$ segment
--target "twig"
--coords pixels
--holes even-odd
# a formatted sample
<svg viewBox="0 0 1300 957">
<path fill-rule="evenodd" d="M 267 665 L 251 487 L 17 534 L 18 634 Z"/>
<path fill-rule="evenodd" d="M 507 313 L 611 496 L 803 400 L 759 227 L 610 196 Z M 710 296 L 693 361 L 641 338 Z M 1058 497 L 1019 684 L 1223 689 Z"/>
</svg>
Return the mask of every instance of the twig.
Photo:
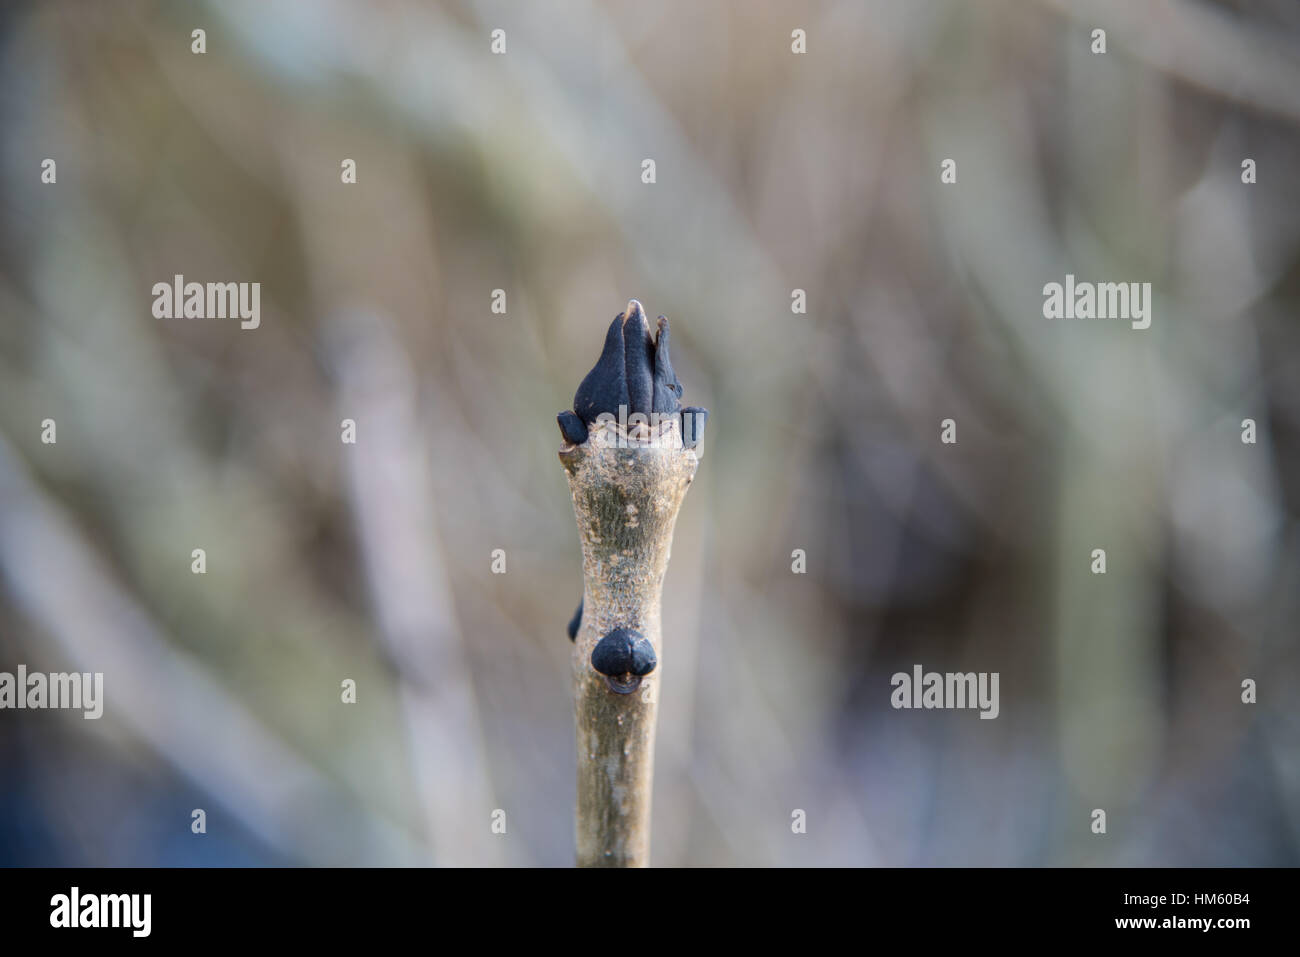
<svg viewBox="0 0 1300 957">
<path fill-rule="evenodd" d="M 658 340 L 651 338 L 639 303 L 634 300 L 609 329 L 604 355 L 575 395 L 576 413 L 560 413 L 560 425 L 566 441 L 559 454 L 569 481 L 583 551 L 584 601 L 575 619 L 573 664 L 578 775 L 577 802 L 577 859 L 579 866 L 644 866 L 648 864 L 659 655 L 662 649 L 661 598 L 676 517 L 700 461 L 695 450 L 707 412 L 682 408 L 676 400 L 681 391 L 667 356 L 667 320 L 660 318 Z M 636 413 L 663 415 L 662 421 L 636 422 Z M 612 421 L 610 404 L 621 406 L 624 422 Z"/>
</svg>

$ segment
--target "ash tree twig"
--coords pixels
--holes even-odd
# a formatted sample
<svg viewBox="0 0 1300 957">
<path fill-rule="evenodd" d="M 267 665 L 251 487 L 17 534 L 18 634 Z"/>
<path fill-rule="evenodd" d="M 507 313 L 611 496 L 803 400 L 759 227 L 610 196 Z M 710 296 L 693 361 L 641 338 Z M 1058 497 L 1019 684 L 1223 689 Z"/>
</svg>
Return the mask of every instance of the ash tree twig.
<svg viewBox="0 0 1300 957">
<path fill-rule="evenodd" d="M 578 779 L 577 798 L 577 859 L 579 866 L 644 866 L 648 864 L 658 666 L 662 651 L 661 607 L 662 587 L 678 512 L 698 465 L 697 448 L 708 414 L 704 409 L 680 406 L 682 387 L 670 365 L 668 320 L 659 316 L 657 336 L 652 335 L 641 304 L 634 299 L 609 327 L 601 357 L 576 391 L 573 409 L 557 416 L 564 442 L 558 454 L 568 477 L 583 552 L 584 594 L 568 630 L 572 639 Z"/>
</svg>

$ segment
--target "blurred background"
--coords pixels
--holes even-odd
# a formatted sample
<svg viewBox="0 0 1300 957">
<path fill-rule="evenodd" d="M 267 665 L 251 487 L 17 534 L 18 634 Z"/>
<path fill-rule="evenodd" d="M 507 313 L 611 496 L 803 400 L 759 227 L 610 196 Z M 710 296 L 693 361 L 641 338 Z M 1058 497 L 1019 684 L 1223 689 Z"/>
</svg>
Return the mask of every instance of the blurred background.
<svg viewBox="0 0 1300 957">
<path fill-rule="evenodd" d="M 580 552 L 554 424 L 629 296 L 670 317 L 685 402 L 712 410 L 699 473 L 680 516 L 667 581 L 652 859 L 662 865 L 1293 865 L 1300 862 L 1300 527 L 1300 7 L 1290 0 L 1123 3 L 1046 0 L 819 2 L 247 2 L 7 3 L 0 23 L 0 670 L 104 672 L 105 713 L 0 711 L 0 863 L 52 865 L 408 864 L 569 865 L 573 858 L 574 749 L 566 624 L 581 593 Z M 1043 319 L 1043 284 L 1079 280 L 1153 283 L 1152 325 Z M 186 280 L 261 282 L 261 326 L 153 318 L 153 283 Z M 1001 712 L 892 710 L 890 675 L 912 669 L 999 672 Z M 1092 808 L 1107 810 L 1107 834 L 1090 832 Z M 207 834 L 191 833 L 192 809 L 207 811 Z M 1258 681 L 1258 704 L 1241 703 L 1245 678 Z M 1107 574 L 1092 574 L 1092 549 L 1106 549 Z M 340 442 L 342 419 L 356 420 L 356 445 Z M 192 549 L 206 550 L 207 574 L 191 573 Z M 57 421 L 57 444 L 41 443 L 42 420 Z M 57 160 L 57 183 L 41 183 L 43 159 Z"/>
</svg>

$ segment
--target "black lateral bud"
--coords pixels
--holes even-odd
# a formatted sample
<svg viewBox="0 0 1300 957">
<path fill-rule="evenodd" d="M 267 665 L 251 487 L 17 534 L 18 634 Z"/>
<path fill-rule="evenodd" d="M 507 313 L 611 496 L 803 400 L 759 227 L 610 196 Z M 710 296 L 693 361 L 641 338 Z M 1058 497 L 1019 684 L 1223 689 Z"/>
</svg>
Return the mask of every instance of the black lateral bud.
<svg viewBox="0 0 1300 957">
<path fill-rule="evenodd" d="M 612 691 L 623 694 L 632 693 L 639 685 L 642 677 L 652 672 L 657 664 L 657 656 L 651 643 L 635 629 L 615 628 L 605 635 L 596 645 L 591 654 L 591 664 L 594 670 L 603 675 Z"/>
<path fill-rule="evenodd" d="M 588 431 L 586 426 L 581 419 L 574 412 L 565 410 L 557 414 L 557 423 L 564 439 L 571 444 L 579 445 L 587 441 Z"/>
<path fill-rule="evenodd" d="M 571 641 L 576 641 L 576 637 L 581 625 L 582 618 L 585 600 L 585 596 L 581 600 L 576 610 L 567 627 L 567 632 Z"/>
<path fill-rule="evenodd" d="M 706 423 L 709 415 L 708 410 L 698 407 L 687 407 L 682 410 L 681 418 L 682 426 L 682 439 L 684 448 L 696 448 L 702 439 Z"/>
</svg>

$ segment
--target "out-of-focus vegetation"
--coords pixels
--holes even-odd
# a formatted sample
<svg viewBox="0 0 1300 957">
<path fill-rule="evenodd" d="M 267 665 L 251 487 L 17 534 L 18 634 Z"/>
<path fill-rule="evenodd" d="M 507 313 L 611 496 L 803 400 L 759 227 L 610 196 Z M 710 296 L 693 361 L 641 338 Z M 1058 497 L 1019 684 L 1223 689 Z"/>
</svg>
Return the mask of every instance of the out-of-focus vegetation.
<svg viewBox="0 0 1300 957">
<path fill-rule="evenodd" d="M 106 716 L 0 712 L 0 862 L 49 864 L 327 863 L 566 864 L 572 860 L 574 765 L 566 624 L 582 589 L 578 545 L 553 420 L 597 355 L 605 327 L 631 295 L 673 319 L 674 359 L 689 402 L 712 410 L 702 463 L 680 519 L 667 583 L 653 857 L 660 864 L 1293 864 L 1300 858 L 1297 510 L 1300 506 L 1300 10 L 1292 2 L 863 2 L 247 3 L 15 3 L 0 17 L 0 667 L 105 672 Z M 1001 673 L 1001 716 L 891 709 L 889 675 L 912 668 Z M 1042 286 L 1070 274 L 1093 281 L 1151 281 L 1153 325 L 1043 319 Z M 261 282 L 261 326 L 153 318 L 151 287 L 173 278 Z M 1090 809 L 1108 810 L 1108 835 L 1090 834 Z M 1240 703 L 1242 679 L 1259 681 L 1259 704 Z M 196 807 L 208 810 L 208 834 L 189 833 Z M 340 442 L 341 419 L 357 421 L 356 446 Z M 943 159 L 957 160 L 957 184 L 939 183 Z M 790 53 L 792 29 L 807 30 L 807 54 Z M 1107 574 L 1090 573 L 1092 549 L 1107 550 Z M 44 158 L 57 159 L 57 184 L 39 182 Z M 1258 444 L 1241 443 L 1242 419 L 1258 422 Z M 957 421 L 957 444 L 940 443 L 942 419 Z M 357 681 L 357 704 L 340 703 L 342 679 Z M 794 288 L 807 291 L 808 315 L 791 314 Z M 207 574 L 191 574 L 192 549 L 206 549 Z M 1095 27 L 1107 29 L 1108 53 L 1090 52 Z M 339 182 L 344 158 L 357 161 L 357 184 Z M 808 812 L 807 834 L 790 833 L 794 808 Z M 191 53 L 192 29 L 206 29 L 207 53 Z M 657 183 L 641 183 L 642 159 L 656 159 Z M 807 552 L 807 574 L 791 574 L 792 550 Z M 506 290 L 507 314 L 491 313 L 492 290 Z"/>
</svg>

